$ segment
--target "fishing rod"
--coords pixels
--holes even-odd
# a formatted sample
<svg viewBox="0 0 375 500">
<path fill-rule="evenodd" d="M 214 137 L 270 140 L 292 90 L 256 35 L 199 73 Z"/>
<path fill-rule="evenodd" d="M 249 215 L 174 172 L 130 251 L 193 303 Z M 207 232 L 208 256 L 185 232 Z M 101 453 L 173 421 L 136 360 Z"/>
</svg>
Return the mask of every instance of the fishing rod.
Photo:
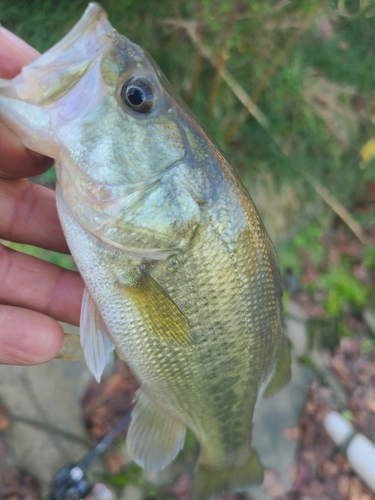
<svg viewBox="0 0 375 500">
<path fill-rule="evenodd" d="M 90 483 L 86 476 L 86 471 L 91 464 L 110 446 L 120 433 L 126 429 L 129 425 L 131 417 L 131 409 L 121 418 L 113 428 L 93 449 L 83 456 L 81 460 L 76 463 L 69 463 L 62 468 L 54 477 L 51 484 L 50 492 L 44 500 L 83 500 L 92 492 L 94 485 Z"/>
</svg>

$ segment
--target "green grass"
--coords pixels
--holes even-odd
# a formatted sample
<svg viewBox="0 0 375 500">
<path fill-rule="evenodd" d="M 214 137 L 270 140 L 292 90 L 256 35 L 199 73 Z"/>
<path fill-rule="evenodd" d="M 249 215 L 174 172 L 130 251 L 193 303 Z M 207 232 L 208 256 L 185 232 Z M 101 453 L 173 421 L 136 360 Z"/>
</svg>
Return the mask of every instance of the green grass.
<svg viewBox="0 0 375 500">
<path fill-rule="evenodd" d="M 14 250 L 30 255 L 39 259 L 47 261 L 65 268 L 71 270 L 77 270 L 74 262 L 71 256 L 35 247 L 30 245 L 15 243 L 9 243 L 8 246 Z"/>
</svg>

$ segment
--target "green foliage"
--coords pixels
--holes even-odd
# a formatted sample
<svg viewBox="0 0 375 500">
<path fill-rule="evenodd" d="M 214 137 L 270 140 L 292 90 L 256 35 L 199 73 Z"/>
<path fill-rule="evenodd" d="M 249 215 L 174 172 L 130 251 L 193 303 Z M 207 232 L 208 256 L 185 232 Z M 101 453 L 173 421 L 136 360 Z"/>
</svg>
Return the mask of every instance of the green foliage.
<svg viewBox="0 0 375 500">
<path fill-rule="evenodd" d="M 187 453 L 196 452 L 199 446 L 197 439 L 194 434 L 190 429 L 187 429 L 186 433 L 184 449 L 183 448 L 183 453 Z"/>
<path fill-rule="evenodd" d="M 361 355 L 367 354 L 375 349 L 375 339 L 366 338 L 363 342 L 361 348 Z"/>
<path fill-rule="evenodd" d="M 148 483 L 145 479 L 143 475 L 143 469 L 132 461 L 125 469 L 116 474 L 106 474 L 104 478 L 107 484 L 115 488 L 121 489 L 130 484 L 135 485 L 142 489 L 146 496 L 147 500 L 154 500 L 158 495 L 158 489 Z"/>
<path fill-rule="evenodd" d="M 297 233 L 291 241 L 278 252 L 279 259 L 282 271 L 283 270 L 290 268 L 295 276 L 300 277 L 302 272 L 301 267 L 302 260 L 310 260 L 315 266 L 318 266 L 326 260 L 326 250 L 322 244 L 321 239 L 323 228 L 316 225 L 310 225 Z"/>
<path fill-rule="evenodd" d="M 373 245 L 365 245 L 364 250 L 364 254 L 363 263 L 366 269 L 369 270 L 374 270 L 375 268 L 375 246 Z"/>
<path fill-rule="evenodd" d="M 14 250 L 27 254 L 52 263 L 70 270 L 75 270 L 77 269 L 71 256 L 47 250 L 24 244 L 14 243 L 9 243 L 8 246 Z"/>
<path fill-rule="evenodd" d="M 309 292 L 316 301 L 322 304 L 326 317 L 309 321 L 310 348 L 318 335 L 320 346 L 332 348 L 338 343 L 337 333 L 340 337 L 350 336 L 354 333 L 345 326 L 343 319 L 346 314 L 358 315 L 374 294 L 374 290 L 356 277 L 353 273 L 354 260 L 346 256 L 341 256 L 338 261 L 334 263 L 329 260 L 326 246 L 322 242 L 328 238 L 327 230 L 315 225 L 311 225 L 298 233 L 288 245 L 280 251 L 279 255 L 282 270 L 292 269 L 294 275 L 303 279 L 306 272 L 306 265 L 310 270 L 313 265 L 313 273 L 307 283 L 302 285 L 303 290 Z M 373 245 L 366 245 L 363 249 L 363 265 L 368 270 L 375 269 L 375 253 Z"/>
<path fill-rule="evenodd" d="M 114 474 L 106 475 L 105 478 L 106 482 L 110 485 L 116 487 L 124 487 L 128 485 L 130 481 L 129 478 L 126 473 L 117 473 L 119 474 Z"/>
<path fill-rule="evenodd" d="M 366 304 L 370 292 L 369 288 L 360 282 L 357 278 L 353 276 L 350 269 L 341 263 L 341 264 L 330 266 L 329 272 L 322 275 L 322 281 L 327 293 L 327 297 L 325 302 L 325 306 L 328 313 L 337 316 L 343 313 L 349 304 L 350 304 L 359 309 L 363 308 Z"/>
<path fill-rule="evenodd" d="M 347 409 L 343 411 L 342 412 L 341 414 L 344 419 L 351 423 L 353 422 L 354 418 L 353 412 L 350 410 Z"/>
<path fill-rule="evenodd" d="M 308 227 L 303 231 L 296 235 L 293 241 L 293 246 L 298 254 L 298 250 L 307 250 L 309 254 L 311 260 L 316 266 L 322 263 L 326 256 L 326 251 L 320 240 L 322 233 L 322 227 L 312 225 Z"/>
</svg>

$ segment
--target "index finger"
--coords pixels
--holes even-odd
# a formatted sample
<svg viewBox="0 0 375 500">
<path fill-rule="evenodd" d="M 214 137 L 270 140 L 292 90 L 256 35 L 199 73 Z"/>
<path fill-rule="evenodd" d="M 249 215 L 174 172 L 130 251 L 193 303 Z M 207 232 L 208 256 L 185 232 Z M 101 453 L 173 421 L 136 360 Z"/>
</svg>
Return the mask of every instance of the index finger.
<svg viewBox="0 0 375 500">
<path fill-rule="evenodd" d="M 29 177 L 40 174 L 47 170 L 54 163 L 51 159 L 32 152 L 24 146 L 18 136 L 7 127 L 4 123 L 0 122 L 0 176 L 6 178 L 16 178 Z M 0 78 L 10 79 L 17 75 L 21 70 L 23 66 L 28 64 L 38 57 L 39 53 L 25 42 L 15 35 L 4 28 L 0 26 Z"/>
</svg>

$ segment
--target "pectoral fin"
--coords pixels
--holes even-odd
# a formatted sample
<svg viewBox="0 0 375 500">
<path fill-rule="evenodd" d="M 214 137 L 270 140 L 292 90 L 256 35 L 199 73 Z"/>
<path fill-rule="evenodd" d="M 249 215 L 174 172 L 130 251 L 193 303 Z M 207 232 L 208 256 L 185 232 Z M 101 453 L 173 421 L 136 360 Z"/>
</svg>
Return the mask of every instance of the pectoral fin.
<svg viewBox="0 0 375 500">
<path fill-rule="evenodd" d="M 84 351 L 87 364 L 95 379 L 99 382 L 104 369 L 110 360 L 111 354 L 115 348 L 103 320 L 97 307 L 91 298 L 86 288 L 83 297 L 81 312 L 80 329 L 81 344 Z"/>
<path fill-rule="evenodd" d="M 291 377 L 291 361 L 289 347 L 286 339 L 284 335 L 282 342 L 279 352 L 279 356 L 273 376 L 267 386 L 263 395 L 266 398 L 272 396 L 278 392 L 287 384 Z"/>
<path fill-rule="evenodd" d="M 135 462 L 147 470 L 155 471 L 163 469 L 173 460 L 184 445 L 185 435 L 185 426 L 165 412 L 160 406 L 156 406 L 141 389 L 137 394 L 137 402 L 133 410 L 131 423 L 127 435 L 128 450 Z"/>
<path fill-rule="evenodd" d="M 149 331 L 154 335 L 162 342 L 168 344 L 176 344 L 182 347 L 189 347 L 191 344 L 191 330 L 187 319 L 177 305 L 168 294 L 150 274 L 143 268 L 141 268 L 141 273 L 137 282 L 132 285 L 118 284 L 123 290 L 127 298 L 140 313 Z"/>
</svg>

